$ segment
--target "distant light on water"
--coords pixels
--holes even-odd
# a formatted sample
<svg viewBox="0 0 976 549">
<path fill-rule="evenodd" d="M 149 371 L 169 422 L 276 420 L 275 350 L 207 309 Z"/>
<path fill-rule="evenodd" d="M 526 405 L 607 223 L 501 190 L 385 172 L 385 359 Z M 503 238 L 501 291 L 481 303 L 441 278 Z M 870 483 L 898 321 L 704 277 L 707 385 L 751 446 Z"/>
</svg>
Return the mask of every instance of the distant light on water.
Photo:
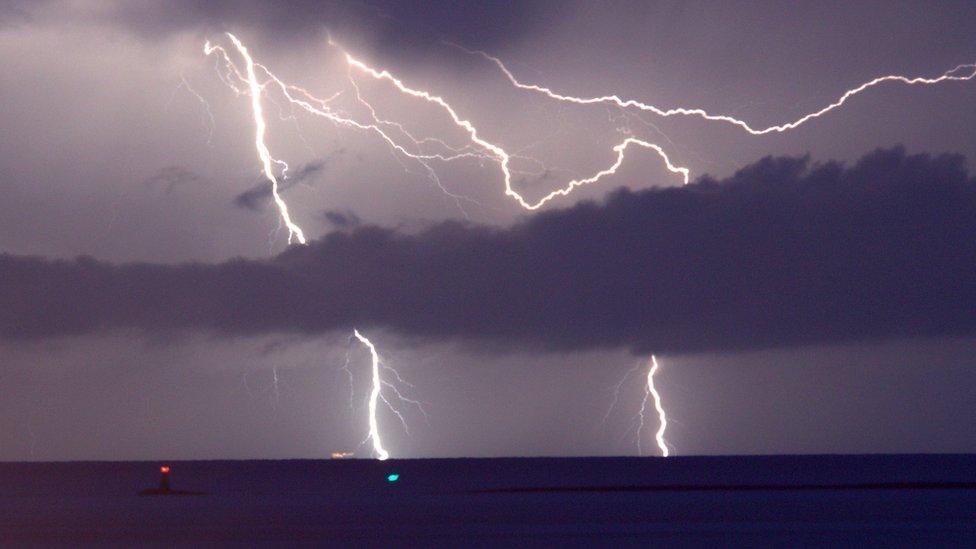
<svg viewBox="0 0 976 549">
<path fill-rule="evenodd" d="M 387 475 L 387 479 L 389 483 L 397 482 L 399 478 L 399 474 L 395 473 L 394 473 Z"/>
</svg>

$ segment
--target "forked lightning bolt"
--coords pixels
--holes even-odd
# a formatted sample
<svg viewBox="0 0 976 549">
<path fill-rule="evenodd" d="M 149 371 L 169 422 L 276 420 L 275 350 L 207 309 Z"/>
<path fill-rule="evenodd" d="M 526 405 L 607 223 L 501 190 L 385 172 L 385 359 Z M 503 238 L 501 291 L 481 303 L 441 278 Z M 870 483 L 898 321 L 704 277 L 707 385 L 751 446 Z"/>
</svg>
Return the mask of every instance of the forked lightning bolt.
<svg viewBox="0 0 976 549">
<path fill-rule="evenodd" d="M 530 202 L 513 188 L 514 170 L 510 164 L 515 159 L 538 161 L 508 152 L 500 146 L 481 137 L 473 123 L 461 117 L 451 105 L 441 97 L 422 90 L 411 88 L 387 71 L 374 69 L 346 53 L 345 59 L 349 67 L 359 70 L 375 79 L 389 82 L 400 92 L 436 105 L 446 112 L 454 124 L 467 135 L 471 145 L 455 147 L 438 138 L 417 138 L 400 123 L 379 118 L 375 110 L 361 95 L 355 81 L 350 78 L 358 102 L 367 108 L 370 117 L 365 121 L 357 120 L 330 107 L 330 103 L 336 96 L 324 99 L 316 97 L 306 89 L 282 81 L 263 65 L 255 62 L 242 42 L 232 34 L 228 33 L 229 38 L 244 61 L 244 71 L 240 70 L 223 47 L 207 42 L 204 46 L 205 55 L 219 54 L 225 63 L 226 71 L 217 73 L 236 93 L 250 95 L 252 113 L 255 123 L 255 145 L 263 167 L 262 171 L 271 184 L 273 197 L 283 222 L 289 230 L 289 243 L 294 239 L 305 244 L 304 232 L 292 221 L 286 204 L 279 194 L 279 181 L 274 169 L 277 165 L 282 173 L 287 172 L 287 163 L 273 157 L 265 141 L 267 126 L 262 105 L 262 92 L 269 83 L 275 85 L 291 105 L 342 126 L 374 132 L 397 153 L 420 163 L 441 190 L 447 192 L 429 162 L 434 161 L 448 162 L 463 159 L 489 160 L 497 163 L 503 175 L 504 193 L 525 209 L 535 210 L 556 197 L 568 195 L 578 187 L 596 182 L 606 176 L 615 173 L 624 160 L 626 150 L 632 146 L 653 150 L 663 158 L 668 169 L 681 176 L 684 183 L 689 182 L 689 169 L 674 165 L 659 145 L 631 137 L 611 148 L 616 157 L 611 166 L 589 177 L 575 179 L 534 202 Z M 459 195 L 447 193 L 455 200 L 464 199 Z M 267 78 L 259 82 L 258 70 Z M 441 151 L 429 151 L 431 145 L 437 146 Z M 398 129 L 396 136 L 386 128 Z M 396 137 L 407 139 L 405 146 Z M 239 88 L 234 79 L 245 86 Z"/>
<path fill-rule="evenodd" d="M 232 34 L 227 34 L 245 61 L 246 75 L 246 80 L 249 90 L 253 115 L 255 123 L 255 145 L 262 164 L 263 173 L 271 184 L 272 195 L 281 217 L 289 232 L 288 242 L 295 238 L 302 244 L 306 244 L 306 239 L 301 228 L 292 221 L 286 204 L 279 194 L 279 185 L 274 166 L 279 165 L 287 171 L 287 164 L 272 157 L 265 140 L 267 126 L 264 117 L 261 96 L 263 86 L 258 82 L 255 70 L 255 64 L 246 47 Z M 207 42 L 204 48 L 205 54 L 210 55 L 216 49 Z"/>
<path fill-rule="evenodd" d="M 513 157 L 500 146 L 486 140 L 480 136 L 476 127 L 468 120 L 463 118 L 441 97 L 425 91 L 410 88 L 386 70 L 377 70 L 354 58 L 346 52 L 346 59 L 349 65 L 362 71 L 376 79 L 390 81 L 400 92 L 440 106 L 449 116 L 454 124 L 465 131 L 471 141 L 485 150 L 496 159 L 503 175 L 505 195 L 512 198 L 522 207 L 528 210 L 536 210 L 549 201 L 559 196 L 566 196 L 578 187 L 595 182 L 608 175 L 614 174 L 624 160 L 625 151 L 631 144 L 656 151 L 664 160 L 668 169 L 672 172 L 681 174 L 686 185 L 689 180 L 689 172 L 687 168 L 675 166 L 660 146 L 635 138 L 628 138 L 611 149 L 616 153 L 616 161 L 608 168 L 600 171 L 591 177 L 571 180 L 562 188 L 551 192 L 535 202 L 529 202 L 513 188 L 510 164 Z"/>
<path fill-rule="evenodd" d="M 442 191 L 447 192 L 429 162 L 434 160 L 446 162 L 466 158 L 495 161 L 502 174 L 505 194 L 527 210 L 536 210 L 555 198 L 568 195 L 581 186 L 594 183 L 615 173 L 624 161 L 626 152 L 632 146 L 652 150 L 663 159 L 668 170 L 681 176 L 684 183 L 689 183 L 689 170 L 674 164 L 661 146 L 635 137 L 628 137 L 610 149 L 616 154 L 612 164 L 588 177 L 578 178 L 534 201 L 530 201 L 513 188 L 512 160 L 518 157 L 509 153 L 502 146 L 483 137 L 471 121 L 463 117 L 441 96 L 411 87 L 388 71 L 374 68 L 344 52 L 348 66 L 375 79 L 388 82 L 403 94 L 436 105 L 446 113 L 454 124 L 467 135 L 471 145 L 464 147 L 452 147 L 444 140 L 430 137 L 417 138 L 398 122 L 379 118 L 376 111 L 362 96 L 350 74 L 350 79 L 358 101 L 369 111 L 369 121 L 358 121 L 330 108 L 329 104 L 338 94 L 326 99 L 317 98 L 306 89 L 283 82 L 262 65 L 255 63 L 244 46 L 236 36 L 228 33 L 229 38 L 245 61 L 245 70 L 241 72 L 221 47 L 206 43 L 204 53 L 220 52 L 228 68 L 220 77 L 237 92 L 243 92 L 233 81 L 234 77 L 245 85 L 250 96 L 256 128 L 256 147 L 263 166 L 263 172 L 272 185 L 272 193 L 282 219 L 289 230 L 289 243 L 293 237 L 304 244 L 305 238 L 301 230 L 291 219 L 286 205 L 278 192 L 278 180 L 273 168 L 277 165 L 286 170 L 287 164 L 272 157 L 264 139 L 267 125 L 264 119 L 261 103 L 261 92 L 268 83 L 276 85 L 290 104 L 340 125 L 375 132 L 396 152 L 419 162 Z M 757 129 L 742 120 L 726 115 L 711 114 L 703 109 L 681 107 L 665 109 L 632 99 L 624 99 L 616 95 L 593 97 L 579 97 L 558 93 L 545 86 L 524 83 L 517 79 L 501 60 L 484 52 L 464 50 L 481 56 L 495 64 L 514 87 L 542 94 L 553 100 L 583 105 L 594 104 L 609 104 L 624 109 L 633 108 L 663 117 L 693 116 L 734 125 L 753 135 L 779 133 L 794 129 L 843 105 L 848 99 L 870 88 L 886 82 L 898 82 L 910 85 L 931 85 L 949 81 L 968 81 L 976 78 L 976 64 L 962 64 L 934 78 L 889 75 L 878 77 L 846 91 L 837 99 L 824 107 L 790 122 Z M 264 83 L 258 81 L 256 67 L 268 77 Z M 440 152 L 428 152 L 426 146 L 437 145 Z M 452 193 L 447 193 L 456 200 L 465 198 Z M 396 137 L 385 128 L 397 129 Z M 408 147 L 401 143 L 398 138 L 407 139 Z"/>
<path fill-rule="evenodd" d="M 242 72 L 224 48 L 206 42 L 204 49 L 206 54 L 219 53 L 226 71 L 217 73 L 236 93 L 249 95 L 255 126 L 255 144 L 264 175 L 270 183 L 273 197 L 282 221 L 289 231 L 289 244 L 294 239 L 304 244 L 306 239 L 302 230 L 291 218 L 287 205 L 279 193 L 278 167 L 282 178 L 287 172 L 287 164 L 273 157 L 265 141 L 267 127 L 262 106 L 262 93 L 270 84 L 277 88 L 289 104 L 340 126 L 373 132 L 397 154 L 418 162 L 441 190 L 460 202 L 464 197 L 448 192 L 430 163 L 470 159 L 495 162 L 501 171 L 505 195 L 527 210 L 536 210 L 555 198 L 568 195 L 581 186 L 592 184 L 616 173 L 625 160 L 626 153 L 632 146 L 653 151 L 662 158 L 668 170 L 680 176 L 684 184 L 689 183 L 690 171 L 674 163 L 660 145 L 634 137 L 628 137 L 611 148 L 615 158 L 609 166 L 587 177 L 576 178 L 534 201 L 527 199 L 513 187 L 513 159 L 537 161 L 509 153 L 500 145 L 485 138 L 471 121 L 464 117 L 440 95 L 410 87 L 387 70 L 373 68 L 344 51 L 343 56 L 349 68 L 376 80 L 390 83 L 399 93 L 438 106 L 467 138 L 469 145 L 453 146 L 444 139 L 432 137 L 417 137 L 401 123 L 381 118 L 374 107 L 364 98 L 350 71 L 348 77 L 358 103 L 366 109 L 368 117 L 358 120 L 330 105 L 342 92 L 324 99 L 318 98 L 304 88 L 283 82 L 266 67 L 254 61 L 246 48 L 235 35 L 227 34 L 245 64 Z M 826 106 L 790 122 L 757 129 L 744 121 L 727 115 L 712 114 L 700 108 L 663 108 L 614 95 L 579 97 L 558 93 L 547 87 L 519 81 L 501 60 L 484 52 L 464 50 L 493 62 L 515 88 L 541 94 L 553 100 L 581 105 L 603 104 L 625 109 L 635 109 L 662 117 L 689 116 L 730 124 L 756 136 L 789 131 L 844 105 L 850 98 L 880 84 L 894 82 L 910 85 L 931 85 L 953 81 L 959 82 L 976 79 L 976 64 L 962 64 L 934 78 L 888 75 L 875 78 L 848 90 Z M 390 405 L 382 395 L 382 386 L 397 388 L 381 379 L 379 355 L 369 340 L 355 330 L 354 336 L 370 349 L 372 360 L 372 388 L 369 401 L 369 438 L 379 459 L 385 459 L 390 455 L 381 443 L 376 414 L 379 399 Z M 655 438 L 663 457 L 669 454 L 664 438 L 667 422 L 661 399 L 654 385 L 654 376 L 658 369 L 656 358 L 652 354 L 644 398 L 639 413 L 638 450 L 648 399 L 653 399 L 660 425 Z M 419 405 L 416 401 L 405 399 L 396 391 L 398 398 Z M 402 421 L 404 417 L 390 406 Z"/>
<path fill-rule="evenodd" d="M 352 334 L 369 350 L 371 359 L 371 389 L 368 401 L 368 431 L 367 440 L 372 442 L 374 452 L 379 460 L 385 460 L 389 458 L 389 453 L 383 446 L 378 423 L 378 405 L 381 400 L 392 413 L 397 416 L 406 432 L 409 434 L 405 417 L 383 394 L 382 389 L 386 387 L 392 390 L 397 400 L 416 406 L 427 421 L 428 414 L 420 402 L 404 396 L 393 382 L 382 380 L 381 369 L 392 373 L 396 382 L 413 387 L 405 381 L 396 370 L 388 366 L 383 365 L 374 344 L 357 330 Z"/>
<path fill-rule="evenodd" d="M 638 454 L 643 456 L 642 437 L 647 417 L 648 400 L 653 400 L 655 409 L 658 415 L 659 427 L 655 434 L 657 444 L 663 457 L 667 457 L 670 453 L 664 437 L 667 426 L 667 420 L 661 397 L 656 388 L 654 378 L 659 368 L 655 355 L 651 355 L 648 365 L 646 380 L 643 386 L 643 396 L 637 413 L 631 420 L 636 422 L 636 442 Z M 615 386 L 613 390 L 613 395 L 610 406 L 603 418 L 601 426 L 605 424 L 609 419 L 620 398 L 621 390 L 630 377 L 641 369 L 642 364 L 638 363 L 625 373 Z"/>
</svg>

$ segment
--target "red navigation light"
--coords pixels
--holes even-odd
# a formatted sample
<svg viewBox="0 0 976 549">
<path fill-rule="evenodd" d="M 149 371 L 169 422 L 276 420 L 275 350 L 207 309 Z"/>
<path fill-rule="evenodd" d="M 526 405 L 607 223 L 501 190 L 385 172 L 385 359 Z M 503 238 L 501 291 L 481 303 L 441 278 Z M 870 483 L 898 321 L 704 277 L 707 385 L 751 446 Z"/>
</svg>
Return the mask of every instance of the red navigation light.
<svg viewBox="0 0 976 549">
<path fill-rule="evenodd" d="M 160 472 L 163 474 L 168 474 L 170 471 L 170 467 L 165 465 L 160 467 Z"/>
</svg>

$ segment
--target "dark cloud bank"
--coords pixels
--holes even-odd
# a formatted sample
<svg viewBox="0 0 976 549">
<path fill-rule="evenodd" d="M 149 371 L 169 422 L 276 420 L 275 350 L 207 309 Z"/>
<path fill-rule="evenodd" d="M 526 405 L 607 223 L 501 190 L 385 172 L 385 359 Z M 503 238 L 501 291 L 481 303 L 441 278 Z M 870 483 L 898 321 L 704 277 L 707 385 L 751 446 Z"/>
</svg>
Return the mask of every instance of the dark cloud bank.
<svg viewBox="0 0 976 549">
<path fill-rule="evenodd" d="M 295 40 L 304 41 L 326 31 L 337 34 L 345 43 L 363 30 L 370 28 L 378 41 L 376 47 L 390 54 L 416 54 L 439 45 L 441 40 L 462 41 L 476 47 L 495 47 L 523 38 L 533 31 L 551 24 L 556 15 L 573 9 L 569 3 L 551 0 L 524 2 L 513 0 L 378 0 L 173 0 L 167 1 L 146 0 L 123 3 L 109 14 L 117 23 L 144 36 L 164 36 L 175 32 L 196 29 L 210 32 L 245 29 L 260 33 L 271 44 L 287 44 Z"/>
<path fill-rule="evenodd" d="M 186 329 L 233 335 L 285 332 L 313 334 L 336 329 L 383 327 L 412 337 L 467 340 L 505 349 L 521 346 L 567 349 L 624 345 L 640 351 L 677 352 L 740 349 L 919 336 L 972 334 L 976 327 L 976 179 L 968 177 L 963 157 L 914 155 L 895 149 L 874 152 L 848 168 L 836 163 L 814 164 L 805 158 L 767 158 L 720 182 L 706 178 L 683 188 L 614 192 L 603 204 L 583 203 L 568 209 L 540 214 L 505 230 L 447 222 L 413 236 L 370 226 L 334 234 L 266 260 L 236 260 L 214 265 L 109 264 L 86 258 L 64 261 L 0 255 L 0 334 L 9 339 L 30 339 L 129 327 L 155 333 Z"/>
</svg>

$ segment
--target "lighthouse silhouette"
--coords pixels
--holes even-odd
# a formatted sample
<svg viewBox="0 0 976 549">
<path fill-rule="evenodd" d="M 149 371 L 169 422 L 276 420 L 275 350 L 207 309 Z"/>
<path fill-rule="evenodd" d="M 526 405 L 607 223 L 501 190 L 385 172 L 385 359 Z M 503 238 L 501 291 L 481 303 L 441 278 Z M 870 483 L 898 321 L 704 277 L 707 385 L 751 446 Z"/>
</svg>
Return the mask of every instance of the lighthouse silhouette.
<svg viewBox="0 0 976 549">
<path fill-rule="evenodd" d="M 167 464 L 160 467 L 161 478 L 160 479 L 159 491 L 163 493 L 171 492 L 170 483 L 170 468 Z"/>
<path fill-rule="evenodd" d="M 168 465 L 163 465 L 159 467 L 160 477 L 158 488 L 148 488 L 139 492 L 139 495 L 150 496 L 184 496 L 203 495 L 203 492 L 184 490 L 175 490 L 171 488 L 170 477 L 171 467 Z"/>
</svg>

